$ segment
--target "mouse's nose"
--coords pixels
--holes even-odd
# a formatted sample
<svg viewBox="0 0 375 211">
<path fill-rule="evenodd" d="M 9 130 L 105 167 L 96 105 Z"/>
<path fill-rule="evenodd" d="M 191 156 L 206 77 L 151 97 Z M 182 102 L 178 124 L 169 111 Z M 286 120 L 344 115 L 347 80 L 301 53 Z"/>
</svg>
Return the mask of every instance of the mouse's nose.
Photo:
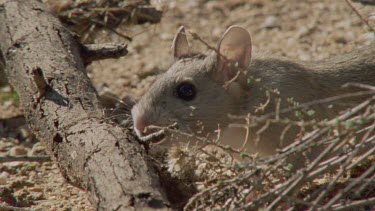
<svg viewBox="0 0 375 211">
<path fill-rule="evenodd" d="M 141 107 L 134 106 L 132 110 L 132 115 L 134 123 L 134 129 L 139 138 L 149 135 L 158 131 L 158 129 L 154 128 L 147 128 L 150 126 L 156 123 L 153 114 L 146 110 Z"/>
<path fill-rule="evenodd" d="M 139 137 L 143 137 L 154 133 L 160 130 L 156 128 L 147 128 L 147 127 L 152 125 L 150 121 L 142 116 L 137 118 L 134 121 L 134 128 L 136 132 L 136 133 Z"/>
<path fill-rule="evenodd" d="M 144 136 L 146 135 L 145 130 L 148 125 L 149 127 L 149 124 L 143 116 L 141 116 L 134 119 L 134 128 L 138 136 Z"/>
</svg>

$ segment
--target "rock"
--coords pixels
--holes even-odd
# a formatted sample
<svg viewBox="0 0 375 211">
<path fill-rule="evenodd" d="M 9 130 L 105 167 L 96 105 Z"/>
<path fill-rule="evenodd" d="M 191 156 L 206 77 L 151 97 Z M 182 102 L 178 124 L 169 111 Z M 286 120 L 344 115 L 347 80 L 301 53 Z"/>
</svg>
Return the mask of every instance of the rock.
<svg viewBox="0 0 375 211">
<path fill-rule="evenodd" d="M 368 45 L 374 42 L 375 40 L 375 34 L 373 32 L 370 32 L 366 33 L 359 37 L 358 42 L 364 45 Z"/>
<path fill-rule="evenodd" d="M 29 190 L 32 192 L 43 192 L 43 189 L 39 187 L 31 187 Z"/>
<path fill-rule="evenodd" d="M 270 29 L 275 28 L 280 28 L 280 25 L 277 17 L 275 16 L 268 16 L 264 21 L 262 25 L 262 27 Z"/>
<path fill-rule="evenodd" d="M 10 85 L 6 86 L 2 88 L 1 87 L 1 92 L 3 92 L 10 93 L 12 90 L 10 86 L 8 86 Z"/>
<path fill-rule="evenodd" d="M 213 37 L 215 37 L 220 38 L 223 32 L 222 28 L 220 27 L 215 27 L 212 31 L 211 33 Z"/>
<path fill-rule="evenodd" d="M 8 179 L 9 181 L 9 176 L 10 174 L 9 173 L 4 171 L 4 173 L 3 171 L 0 175 L 0 185 L 4 185 L 7 184 Z"/>
<path fill-rule="evenodd" d="M 173 40 L 174 35 L 169 33 L 161 33 L 159 37 L 160 37 L 161 40 Z"/>
<path fill-rule="evenodd" d="M 5 101 L 1 104 L 6 108 L 8 108 L 13 105 L 14 101 L 10 100 L 6 100 L 8 101 Z"/>
<path fill-rule="evenodd" d="M 28 151 L 24 146 L 15 146 L 11 148 L 9 152 L 9 155 L 14 156 L 20 156 L 27 155 Z"/>
</svg>

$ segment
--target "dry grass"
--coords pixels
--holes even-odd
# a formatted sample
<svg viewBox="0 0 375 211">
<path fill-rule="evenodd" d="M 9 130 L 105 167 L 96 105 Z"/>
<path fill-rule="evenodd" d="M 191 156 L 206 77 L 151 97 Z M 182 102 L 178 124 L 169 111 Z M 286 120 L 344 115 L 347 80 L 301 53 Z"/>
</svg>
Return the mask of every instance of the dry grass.
<svg viewBox="0 0 375 211">
<path fill-rule="evenodd" d="M 121 24 L 142 24 L 147 22 L 152 23 L 159 23 L 162 16 L 162 12 L 150 6 L 150 0 L 134 0 L 130 1 L 118 0 L 101 1 L 91 0 L 71 0 L 67 1 L 51 0 L 45 0 L 45 3 L 49 4 L 52 12 L 56 14 L 62 22 L 66 24 L 70 29 L 81 37 L 82 42 L 87 43 L 92 43 L 96 36 L 95 35 L 101 30 L 105 30 L 118 35 L 131 42 L 132 38 L 121 32 L 117 31 L 117 27 Z"/>
<path fill-rule="evenodd" d="M 320 103 L 333 102 L 339 98 L 366 92 L 368 99 L 338 116 L 328 121 L 306 121 L 302 119 L 295 121 L 283 119 L 271 119 L 269 114 L 262 116 L 245 126 L 249 128 L 261 125 L 266 125 L 268 121 L 278 122 L 284 124 L 286 128 L 292 126 L 299 126 L 303 132 L 295 142 L 281 150 L 278 154 L 264 158 L 251 157 L 240 161 L 235 161 L 223 155 L 223 151 L 231 153 L 237 151 L 223 146 L 213 140 L 200 139 L 206 143 L 203 147 L 191 147 L 170 150 L 168 161 L 169 170 L 175 176 L 183 180 L 195 182 L 199 191 L 186 203 L 185 210 L 206 209 L 222 209 L 231 210 L 235 209 L 256 210 L 262 208 L 266 210 L 360 210 L 373 209 L 375 202 L 375 132 L 375 87 L 364 86 L 366 90 L 320 101 Z M 287 158 L 297 158 L 306 164 L 306 166 L 294 171 Z M 309 107 L 310 104 L 299 105 L 289 109 L 279 110 L 280 115 Z M 321 153 L 310 160 L 306 155 L 316 147 L 322 149 Z M 207 150 L 207 145 L 219 146 L 215 149 Z M 313 123 L 315 129 L 305 129 Z M 269 132 L 266 128 L 263 132 Z"/>
</svg>

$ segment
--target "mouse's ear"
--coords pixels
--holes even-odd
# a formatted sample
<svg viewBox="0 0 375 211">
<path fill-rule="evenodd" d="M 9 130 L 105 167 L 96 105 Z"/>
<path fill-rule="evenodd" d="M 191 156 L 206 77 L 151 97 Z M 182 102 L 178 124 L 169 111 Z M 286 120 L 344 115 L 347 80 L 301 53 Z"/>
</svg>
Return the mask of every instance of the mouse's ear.
<svg viewBox="0 0 375 211">
<path fill-rule="evenodd" d="M 174 56 L 175 59 L 177 60 L 183 56 L 189 55 L 190 53 L 190 48 L 187 39 L 185 30 L 183 26 L 181 26 L 178 30 L 174 38 L 172 45 L 172 49 Z"/>
<path fill-rule="evenodd" d="M 238 26 L 234 25 L 227 29 L 227 30 L 222 37 L 219 43 L 218 49 L 217 66 L 217 71 L 216 73 L 218 78 L 221 82 L 225 82 L 229 81 L 235 77 L 240 69 L 246 70 L 249 65 L 251 60 L 252 46 L 250 34 L 245 28 Z"/>
</svg>

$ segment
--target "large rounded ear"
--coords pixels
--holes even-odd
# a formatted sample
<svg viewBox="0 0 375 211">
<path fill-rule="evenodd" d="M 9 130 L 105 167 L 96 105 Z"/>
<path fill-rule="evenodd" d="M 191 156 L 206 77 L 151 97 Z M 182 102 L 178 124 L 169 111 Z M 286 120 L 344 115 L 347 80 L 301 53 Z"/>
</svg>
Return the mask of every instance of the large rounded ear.
<svg viewBox="0 0 375 211">
<path fill-rule="evenodd" d="M 175 59 L 177 60 L 183 56 L 189 55 L 190 53 L 190 48 L 187 39 L 185 30 L 183 26 L 181 26 L 178 30 L 174 38 L 172 45 L 172 49 L 174 56 Z"/>
<path fill-rule="evenodd" d="M 230 26 L 224 34 L 219 42 L 218 51 L 216 77 L 221 83 L 227 82 L 233 79 L 237 75 L 239 70 L 245 70 L 249 67 L 251 59 L 252 46 L 250 33 L 244 28 L 239 26 Z"/>
</svg>

